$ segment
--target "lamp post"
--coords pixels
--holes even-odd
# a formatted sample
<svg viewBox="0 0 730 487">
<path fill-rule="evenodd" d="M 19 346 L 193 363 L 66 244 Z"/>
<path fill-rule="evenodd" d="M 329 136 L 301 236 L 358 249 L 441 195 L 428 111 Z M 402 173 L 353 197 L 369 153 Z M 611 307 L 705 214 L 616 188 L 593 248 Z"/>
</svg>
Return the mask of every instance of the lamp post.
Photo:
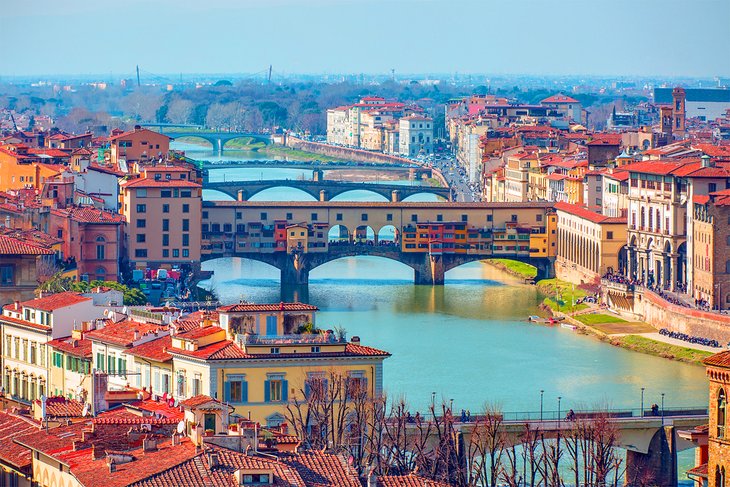
<svg viewBox="0 0 730 487">
<path fill-rule="evenodd" d="M 665 393 L 661 393 L 661 410 L 662 426 L 664 423 L 664 401 Z"/>
<path fill-rule="evenodd" d="M 562 397 L 560 396 L 558 396 L 558 420 L 560 423 L 561 419 L 561 401 Z"/>
<path fill-rule="evenodd" d="M 644 397 L 645 387 L 641 387 L 641 417 L 644 417 Z"/>
<path fill-rule="evenodd" d="M 449 410 L 451 415 L 453 416 L 453 403 L 454 399 L 452 397 L 450 400 L 450 406 Z"/>
<path fill-rule="evenodd" d="M 544 391 L 542 388 L 540 391 L 540 421 L 544 420 L 543 419 L 543 405 Z"/>
</svg>

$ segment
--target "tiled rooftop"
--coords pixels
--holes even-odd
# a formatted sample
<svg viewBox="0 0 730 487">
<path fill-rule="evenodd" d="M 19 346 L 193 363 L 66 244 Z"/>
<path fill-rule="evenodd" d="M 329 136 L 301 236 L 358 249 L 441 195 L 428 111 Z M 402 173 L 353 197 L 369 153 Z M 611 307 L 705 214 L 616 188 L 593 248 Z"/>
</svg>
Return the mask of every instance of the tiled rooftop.
<svg viewBox="0 0 730 487">
<path fill-rule="evenodd" d="M 27 301 L 21 303 L 22 306 L 26 307 L 50 312 L 62 308 L 70 306 L 87 301 L 91 301 L 92 298 L 83 296 L 79 293 L 68 291 L 49 295 L 39 298 Z"/>
<path fill-rule="evenodd" d="M 298 302 L 290 303 L 281 302 L 276 304 L 265 304 L 243 303 L 235 304 L 219 307 L 217 312 L 259 312 L 282 311 L 317 311 L 318 307 Z"/>
<path fill-rule="evenodd" d="M 0 461 L 11 465 L 19 469 L 29 469 L 31 465 L 31 451 L 13 441 L 14 438 L 35 432 L 39 430 L 39 425 L 25 418 L 3 411 L 0 414 L 0 446 Z"/>
<path fill-rule="evenodd" d="M 149 323 L 145 323 L 129 320 L 125 320 L 120 322 L 108 324 L 103 328 L 91 331 L 86 334 L 86 338 L 93 341 L 97 341 L 129 347 L 135 340 L 135 331 L 137 334 L 137 339 L 141 339 L 142 337 L 151 333 L 156 333 L 158 334 L 167 328 L 157 324 Z"/>
</svg>

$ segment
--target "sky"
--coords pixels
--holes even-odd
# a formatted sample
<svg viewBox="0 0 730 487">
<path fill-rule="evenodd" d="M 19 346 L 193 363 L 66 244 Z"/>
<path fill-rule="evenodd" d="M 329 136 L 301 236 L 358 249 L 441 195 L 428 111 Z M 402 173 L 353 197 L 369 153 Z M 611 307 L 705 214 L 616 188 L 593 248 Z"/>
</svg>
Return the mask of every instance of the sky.
<svg viewBox="0 0 730 487">
<path fill-rule="evenodd" d="M 348 73 L 389 74 L 392 68 L 398 73 L 459 73 L 626 76 L 730 76 L 730 0 L 124 0 L 0 0 L 0 44 L 8 54 L 0 56 L 0 76 L 55 74 L 93 74 L 132 75 L 136 65 L 149 73 L 257 73 L 272 65 L 275 73 Z"/>
</svg>

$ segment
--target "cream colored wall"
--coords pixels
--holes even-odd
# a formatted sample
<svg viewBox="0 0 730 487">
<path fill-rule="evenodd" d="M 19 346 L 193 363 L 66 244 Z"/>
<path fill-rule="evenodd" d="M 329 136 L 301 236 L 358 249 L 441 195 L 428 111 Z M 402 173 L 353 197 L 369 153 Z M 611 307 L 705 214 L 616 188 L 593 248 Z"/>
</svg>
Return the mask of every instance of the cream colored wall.
<svg viewBox="0 0 730 487">
<path fill-rule="evenodd" d="M 35 482 L 41 487 L 83 487 L 81 483 L 74 477 L 70 474 L 67 467 L 63 466 L 59 470 L 60 463 L 45 455 L 39 453 L 39 459 L 33 458 L 33 477 Z"/>
</svg>

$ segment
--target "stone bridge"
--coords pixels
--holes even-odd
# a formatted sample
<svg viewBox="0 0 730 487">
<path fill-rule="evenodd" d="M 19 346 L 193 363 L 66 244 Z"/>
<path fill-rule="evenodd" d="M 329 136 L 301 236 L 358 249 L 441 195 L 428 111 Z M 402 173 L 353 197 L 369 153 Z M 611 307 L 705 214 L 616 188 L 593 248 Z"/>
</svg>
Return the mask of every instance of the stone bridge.
<svg viewBox="0 0 730 487">
<path fill-rule="evenodd" d="M 382 196 L 391 201 L 396 202 L 413 195 L 421 193 L 435 194 L 449 201 L 453 201 L 453 195 L 450 188 L 426 186 L 386 184 L 325 180 L 321 181 L 280 179 L 278 180 L 263 180 L 210 182 L 204 181 L 203 188 L 218 191 L 228 195 L 238 201 L 245 201 L 261 191 L 277 187 L 288 187 L 298 189 L 310 195 L 317 201 L 327 201 L 343 193 L 350 191 L 365 190 Z"/>
<path fill-rule="evenodd" d="M 227 143 L 233 140 L 243 138 L 249 138 L 264 142 L 266 144 L 271 143 L 271 135 L 258 133 L 246 132 L 227 132 L 223 131 L 191 130 L 178 130 L 172 131 L 164 129 L 175 126 L 157 124 L 147 124 L 146 127 L 154 128 L 158 131 L 174 139 L 183 138 L 196 138 L 208 141 L 212 146 L 214 151 L 221 153 Z"/>
<path fill-rule="evenodd" d="M 346 245 L 330 245 L 326 252 L 305 252 L 292 251 L 288 253 L 282 252 L 237 252 L 223 250 L 206 254 L 201 257 L 203 261 L 224 257 L 239 257 L 264 262 L 280 270 L 281 274 L 281 284 L 285 286 L 299 286 L 308 284 L 310 272 L 317 267 L 340 258 L 356 256 L 372 256 L 385 258 L 402 263 L 414 269 L 414 283 L 425 285 L 443 285 L 446 272 L 464 264 L 494 257 L 494 254 L 452 254 L 434 255 L 424 252 L 404 252 L 396 245 L 344 244 Z M 516 255 L 501 254 L 500 258 L 512 259 L 530 264 L 537 268 L 537 280 L 554 277 L 554 258 L 532 258 L 526 255 Z"/>
<path fill-rule="evenodd" d="M 648 410 L 643 413 L 639 410 L 599 411 L 576 411 L 576 417 L 572 420 L 565 419 L 565 411 L 552 411 L 524 413 L 505 413 L 500 416 L 500 427 L 507 445 L 520 444 L 524 441 L 524 435 L 527 428 L 533 432 L 537 431 L 546 438 L 554 439 L 559 435 L 563 438 L 567 438 L 579 423 L 589 424 L 601 416 L 607 419 L 609 424 L 615 429 L 617 436 L 616 447 L 626 450 L 624 485 L 652 485 L 663 487 L 676 487 L 678 479 L 677 453 L 699 445 L 685 439 L 682 430 L 689 430 L 707 424 L 709 417 L 707 407 L 665 409 L 658 414 Z M 459 448 L 466 448 L 476 430 L 485 425 L 484 417 L 473 417 L 468 421 L 461 422 L 457 414 L 455 427 Z M 410 423 L 407 428 L 415 432 L 417 427 L 414 423 Z"/>
</svg>

